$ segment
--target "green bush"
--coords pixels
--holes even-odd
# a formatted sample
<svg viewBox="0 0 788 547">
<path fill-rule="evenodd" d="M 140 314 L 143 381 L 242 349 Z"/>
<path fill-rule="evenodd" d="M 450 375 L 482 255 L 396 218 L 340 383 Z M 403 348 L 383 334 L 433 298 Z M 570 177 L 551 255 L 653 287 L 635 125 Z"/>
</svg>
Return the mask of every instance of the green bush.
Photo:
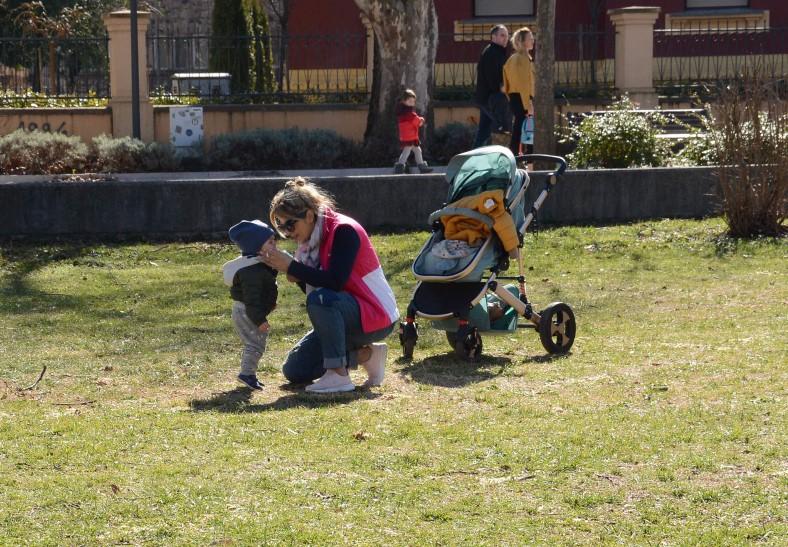
<svg viewBox="0 0 788 547">
<path fill-rule="evenodd" d="M 214 140 L 206 162 L 210 168 L 220 170 L 271 170 L 305 168 L 333 168 L 358 166 L 360 156 L 360 146 L 330 130 L 303 130 L 295 128 L 280 130 L 258 129 L 243 133 L 230 134 L 217 136 Z"/>
<path fill-rule="evenodd" d="M 82 172 L 87 163 L 88 153 L 88 148 L 78 137 L 39 131 L 29 132 L 19 129 L 0 138 L 0 172 L 4 174 L 20 175 L 45 174 L 61 174 Z"/>
<path fill-rule="evenodd" d="M 453 122 L 435 129 L 433 137 L 433 141 L 429 147 L 432 159 L 435 164 L 444 165 L 454 156 L 465 151 L 472 149 L 476 131 L 476 126 L 457 122 Z"/>
<path fill-rule="evenodd" d="M 670 149 L 667 143 L 657 138 L 659 126 L 667 123 L 667 117 L 658 113 L 634 113 L 635 106 L 625 95 L 605 113 L 586 117 L 578 126 L 569 128 L 569 138 L 576 143 L 575 151 L 567 156 L 571 166 L 579 168 L 619 168 L 663 165 L 670 154 Z"/>
<path fill-rule="evenodd" d="M 96 171 L 114 173 L 120 172 L 163 171 L 170 171 L 179 170 L 180 164 L 172 147 L 168 144 L 164 145 L 156 142 L 147 144 L 140 140 L 131 137 L 113 138 L 105 135 L 101 135 L 92 139 L 91 148 L 91 160 Z"/>
</svg>

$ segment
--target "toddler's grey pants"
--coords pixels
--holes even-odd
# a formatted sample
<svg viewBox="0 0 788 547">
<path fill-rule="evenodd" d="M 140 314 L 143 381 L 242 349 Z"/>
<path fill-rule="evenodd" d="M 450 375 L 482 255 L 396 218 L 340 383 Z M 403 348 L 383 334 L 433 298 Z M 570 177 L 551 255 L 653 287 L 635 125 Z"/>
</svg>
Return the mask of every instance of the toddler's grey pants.
<svg viewBox="0 0 788 547">
<path fill-rule="evenodd" d="M 241 358 L 240 374 L 245 375 L 256 375 L 258 364 L 265 350 L 267 337 L 267 333 L 260 332 L 255 324 L 246 316 L 245 306 L 242 302 L 234 301 L 232 309 L 232 317 L 235 328 L 244 345 Z"/>
<path fill-rule="evenodd" d="M 413 151 L 415 159 L 418 165 L 424 164 L 424 162 L 422 154 L 422 150 L 420 146 L 414 146 L 410 145 L 402 148 L 401 154 L 398 160 L 398 163 L 402 164 L 406 163 L 410 155 L 411 151 Z"/>
</svg>

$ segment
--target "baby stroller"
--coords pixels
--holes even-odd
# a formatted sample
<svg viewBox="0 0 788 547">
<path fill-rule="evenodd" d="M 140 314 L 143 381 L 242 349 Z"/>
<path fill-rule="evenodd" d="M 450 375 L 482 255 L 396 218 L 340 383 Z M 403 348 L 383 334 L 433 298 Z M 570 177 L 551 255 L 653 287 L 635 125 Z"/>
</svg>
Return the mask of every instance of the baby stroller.
<svg viewBox="0 0 788 547">
<path fill-rule="evenodd" d="M 527 298 L 520 250 L 526 230 L 567 165 L 562 157 L 534 154 L 515 157 L 508 148 L 501 146 L 486 146 L 457 155 L 449 162 L 446 174 L 449 190 L 445 205 L 430 215 L 428 222 L 432 229 L 432 234 L 413 263 L 412 271 L 418 282 L 408 307 L 405 322 L 400 325 L 400 340 L 405 358 L 411 358 L 418 338 L 417 316 L 431 320 L 436 328 L 446 331 L 446 338 L 457 355 L 467 360 L 476 360 L 482 353 L 482 334 L 510 334 L 520 327 L 537 330 L 543 345 L 549 354 L 568 353 L 574 341 L 576 329 L 574 313 L 569 305 L 556 301 L 537 313 Z M 548 173 L 545 186 L 526 214 L 524 196 L 530 180 L 526 171 L 517 167 L 517 161 L 526 162 L 540 161 L 554 163 L 558 169 Z M 519 274 L 516 278 L 498 275 L 508 270 L 510 255 L 518 256 Z M 501 284 L 502 280 L 513 280 L 516 284 Z M 481 279 L 488 269 L 491 273 L 486 280 Z"/>
</svg>

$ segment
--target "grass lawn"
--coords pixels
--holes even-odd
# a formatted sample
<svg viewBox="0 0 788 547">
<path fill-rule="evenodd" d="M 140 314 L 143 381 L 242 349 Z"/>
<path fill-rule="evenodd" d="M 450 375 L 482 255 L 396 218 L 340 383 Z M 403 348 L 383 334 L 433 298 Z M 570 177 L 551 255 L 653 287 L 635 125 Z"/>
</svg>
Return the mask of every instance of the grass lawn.
<svg viewBox="0 0 788 547">
<path fill-rule="evenodd" d="M 547 358 L 534 331 L 484 338 L 485 356 L 474 365 L 455 360 L 443 335 L 424 320 L 413 362 L 402 361 L 396 335 L 390 337 L 387 382 L 383 387 L 333 396 L 313 396 L 287 386 L 278 370 L 286 352 L 308 328 L 301 292 L 283 279 L 261 376 L 266 389 L 253 393 L 235 386 L 240 346 L 230 320 L 230 299 L 218 268 L 236 253 L 230 244 L 180 244 L 1 246 L 0 253 L 0 544 L 73 545 L 152 544 L 234 545 L 285 544 L 420 545 L 623 544 L 786 544 L 788 540 L 788 395 L 788 246 L 785 241 L 740 242 L 721 239 L 722 221 L 657 221 L 622 226 L 556 228 L 526 238 L 526 267 L 531 298 L 539 309 L 555 299 L 572 304 L 578 321 L 578 336 L 568 357 Z M 408 268 L 427 234 L 409 233 L 373 238 L 403 312 L 415 283 Z"/>
</svg>

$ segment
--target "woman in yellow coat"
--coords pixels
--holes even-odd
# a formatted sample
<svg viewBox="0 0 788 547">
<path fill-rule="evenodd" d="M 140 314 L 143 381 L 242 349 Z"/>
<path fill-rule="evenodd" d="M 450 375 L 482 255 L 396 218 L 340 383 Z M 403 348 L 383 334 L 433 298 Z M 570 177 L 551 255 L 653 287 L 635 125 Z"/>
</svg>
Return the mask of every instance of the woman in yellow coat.
<svg viewBox="0 0 788 547">
<path fill-rule="evenodd" d="M 523 122 L 528 114 L 533 114 L 533 106 L 532 102 L 535 91 L 535 83 L 533 63 L 530 53 L 534 46 L 534 36 L 528 27 L 522 27 L 512 35 L 512 42 L 515 52 L 506 62 L 503 69 L 504 92 L 508 95 L 510 102 L 510 107 L 514 115 L 514 121 L 510 144 L 510 148 L 515 156 L 519 154 Z"/>
</svg>

